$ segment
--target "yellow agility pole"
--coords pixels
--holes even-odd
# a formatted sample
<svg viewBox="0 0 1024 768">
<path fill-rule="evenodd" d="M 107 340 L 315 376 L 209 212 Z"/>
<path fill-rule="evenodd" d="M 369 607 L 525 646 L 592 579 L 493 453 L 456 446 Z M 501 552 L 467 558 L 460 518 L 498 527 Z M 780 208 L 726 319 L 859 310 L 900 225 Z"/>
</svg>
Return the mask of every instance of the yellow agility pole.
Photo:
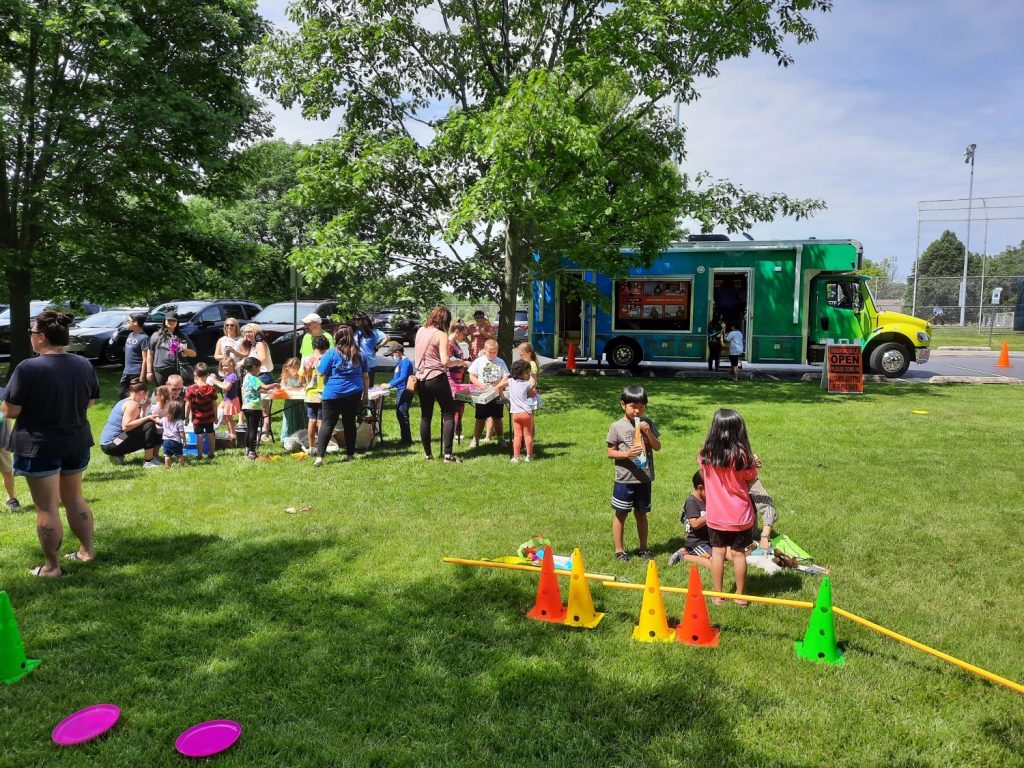
<svg viewBox="0 0 1024 768">
<path fill-rule="evenodd" d="M 533 566 L 509 563 L 502 563 L 478 560 L 444 557 L 441 562 L 451 564 L 524 571 L 539 574 L 541 568 Z M 585 579 L 613 583 L 609 580 L 614 579 L 615 575 L 596 573 L 584 573 Z M 556 575 L 567 577 L 572 574 L 568 572 L 555 569 Z"/>
<path fill-rule="evenodd" d="M 834 613 L 874 631 L 985 679 L 1008 688 L 1018 693 L 1024 694 L 1024 686 L 944 653 L 865 619 L 843 609 L 833 606 Z M 740 599 L 767 604 L 812 609 L 814 604 L 809 602 L 727 593 L 704 591 L 705 596 L 729 599 Z M 603 581 L 602 585 L 609 588 L 639 590 L 644 589 L 644 585 Z M 686 594 L 688 589 L 677 587 L 661 586 L 661 592 L 676 594 Z"/>
<path fill-rule="evenodd" d="M 865 619 L 843 609 L 833 606 L 834 613 L 885 636 L 972 673 L 990 681 L 1009 688 L 1024 695 L 1024 686 L 983 669 L 953 657 Z"/>
<path fill-rule="evenodd" d="M 813 608 L 814 604 L 809 602 L 731 593 L 722 593 L 704 590 L 703 594 L 709 597 L 736 600 L 744 600 L 766 604 L 809 609 Z M 640 584 L 609 582 L 603 582 L 602 586 L 621 589 L 643 590 L 646 585 Z M 687 588 L 671 587 L 662 585 L 660 590 L 666 593 L 687 595 Z"/>
</svg>

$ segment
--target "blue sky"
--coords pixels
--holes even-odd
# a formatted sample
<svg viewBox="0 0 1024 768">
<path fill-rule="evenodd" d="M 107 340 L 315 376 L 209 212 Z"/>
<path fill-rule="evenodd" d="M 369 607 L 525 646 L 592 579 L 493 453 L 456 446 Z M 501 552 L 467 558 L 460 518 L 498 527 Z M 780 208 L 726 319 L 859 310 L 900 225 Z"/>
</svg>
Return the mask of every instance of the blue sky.
<svg viewBox="0 0 1024 768">
<path fill-rule="evenodd" d="M 1024 3 L 1016 0 L 836 0 L 834 11 L 817 17 L 818 41 L 790 49 L 797 62 L 786 69 L 761 56 L 725 63 L 720 77 L 701 86 L 702 98 L 682 110 L 688 134 L 687 171 L 705 170 L 754 190 L 825 199 L 829 209 L 807 221 L 782 220 L 752 229 L 755 238 L 854 238 L 863 242 L 867 258 L 894 257 L 903 275 L 911 268 L 917 244 L 919 200 L 968 198 L 969 168 L 962 160 L 966 144 L 977 143 L 974 198 L 1024 195 L 1024 54 L 1019 35 L 1024 26 Z M 272 107 L 277 134 L 285 139 L 309 141 L 333 134 L 336 124 L 303 121 L 299 114 Z M 1023 220 L 989 223 L 987 240 L 989 254 L 1024 240 L 1024 210 L 1015 211 Z M 921 226 L 922 248 L 948 226 L 965 238 L 966 222 L 948 224 L 926 223 Z M 284 0 L 260 0 L 261 13 L 276 23 L 284 22 Z M 981 251 L 985 232 L 976 210 L 971 237 L 971 251 Z"/>
</svg>

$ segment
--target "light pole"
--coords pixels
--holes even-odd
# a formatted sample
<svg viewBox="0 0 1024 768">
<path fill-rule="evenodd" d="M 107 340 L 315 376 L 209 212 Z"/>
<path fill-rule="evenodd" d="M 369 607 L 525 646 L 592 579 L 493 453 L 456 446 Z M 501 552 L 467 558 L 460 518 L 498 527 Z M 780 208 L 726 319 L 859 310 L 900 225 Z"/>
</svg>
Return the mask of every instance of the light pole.
<svg viewBox="0 0 1024 768">
<path fill-rule="evenodd" d="M 973 185 L 974 163 L 976 144 L 971 143 L 966 147 L 964 158 L 965 164 L 969 163 L 971 167 L 970 175 L 969 198 L 966 241 L 965 248 L 963 274 L 960 289 L 960 327 L 965 326 L 969 250 L 973 193 Z"/>
</svg>

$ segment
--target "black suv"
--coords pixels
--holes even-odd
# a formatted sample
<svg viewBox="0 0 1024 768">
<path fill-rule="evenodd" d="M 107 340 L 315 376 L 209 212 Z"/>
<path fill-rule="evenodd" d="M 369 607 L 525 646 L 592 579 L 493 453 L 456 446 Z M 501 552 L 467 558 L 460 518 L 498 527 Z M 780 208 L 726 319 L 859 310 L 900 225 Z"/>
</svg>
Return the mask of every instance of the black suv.
<svg viewBox="0 0 1024 768">
<path fill-rule="evenodd" d="M 228 317 L 237 318 L 243 326 L 261 311 L 261 306 L 253 302 L 239 299 L 218 299 L 214 300 L 176 300 L 159 305 L 151 311 L 144 325 L 145 333 L 152 334 L 163 325 L 165 313 L 172 310 L 177 314 L 180 331 L 192 341 L 196 348 L 199 360 L 212 361 L 217 341 L 223 334 L 223 323 Z M 111 339 L 110 344 L 113 348 L 106 357 L 117 360 L 123 360 L 124 344 L 129 332 L 124 324 Z"/>
<path fill-rule="evenodd" d="M 337 326 L 332 316 L 337 313 L 337 301 L 308 299 L 297 301 L 297 313 L 295 303 L 288 301 L 275 303 L 264 308 L 252 321 L 259 325 L 264 340 L 269 346 L 272 360 L 277 364 L 281 364 L 291 357 L 294 343 L 296 349 L 300 347 L 306 331 L 301 319 L 312 312 L 320 315 L 325 333 L 332 335 Z"/>
<path fill-rule="evenodd" d="M 413 345 L 415 341 L 415 336 L 421 325 L 421 320 L 417 313 L 397 308 L 387 308 L 378 313 L 374 319 L 374 326 L 385 334 L 392 340 L 397 340 L 407 345 Z"/>
</svg>

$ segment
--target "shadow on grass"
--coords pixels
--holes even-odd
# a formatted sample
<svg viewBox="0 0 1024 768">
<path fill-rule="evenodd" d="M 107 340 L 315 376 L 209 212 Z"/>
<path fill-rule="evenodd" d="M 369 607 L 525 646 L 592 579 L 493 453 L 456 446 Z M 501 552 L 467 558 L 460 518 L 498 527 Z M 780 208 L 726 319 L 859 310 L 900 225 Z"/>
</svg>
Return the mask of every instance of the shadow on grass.
<svg viewBox="0 0 1024 768">
<path fill-rule="evenodd" d="M 533 582 L 458 571 L 433 573 L 397 583 L 374 574 L 373 565 L 360 561 L 358 546 L 326 534 L 316 540 L 281 538 L 231 542 L 212 534 L 108 537 L 102 562 L 76 568 L 73 583 L 19 585 L 16 600 L 31 652 L 44 664 L 10 692 L 0 709 L 13 736 L 3 748 L 14 764 L 80 765 L 91 760 L 97 764 L 178 765 L 171 743 L 178 732 L 202 719 L 231 718 L 243 723 L 243 741 L 218 761 L 222 765 L 505 765 L 606 766 L 704 763 L 693 756 L 717 755 L 716 765 L 787 764 L 734 737 L 739 717 L 728 685 L 672 646 L 635 645 L 620 652 L 648 657 L 623 669 L 608 664 L 607 648 L 632 643 L 605 626 L 594 634 L 526 620 L 523 615 L 533 602 Z M 49 742 L 49 728 L 69 712 L 97 701 L 111 701 L 124 709 L 122 723 L 104 739 L 69 752 L 57 752 Z M 756 710 L 772 703 L 753 694 L 745 704 Z"/>
</svg>

